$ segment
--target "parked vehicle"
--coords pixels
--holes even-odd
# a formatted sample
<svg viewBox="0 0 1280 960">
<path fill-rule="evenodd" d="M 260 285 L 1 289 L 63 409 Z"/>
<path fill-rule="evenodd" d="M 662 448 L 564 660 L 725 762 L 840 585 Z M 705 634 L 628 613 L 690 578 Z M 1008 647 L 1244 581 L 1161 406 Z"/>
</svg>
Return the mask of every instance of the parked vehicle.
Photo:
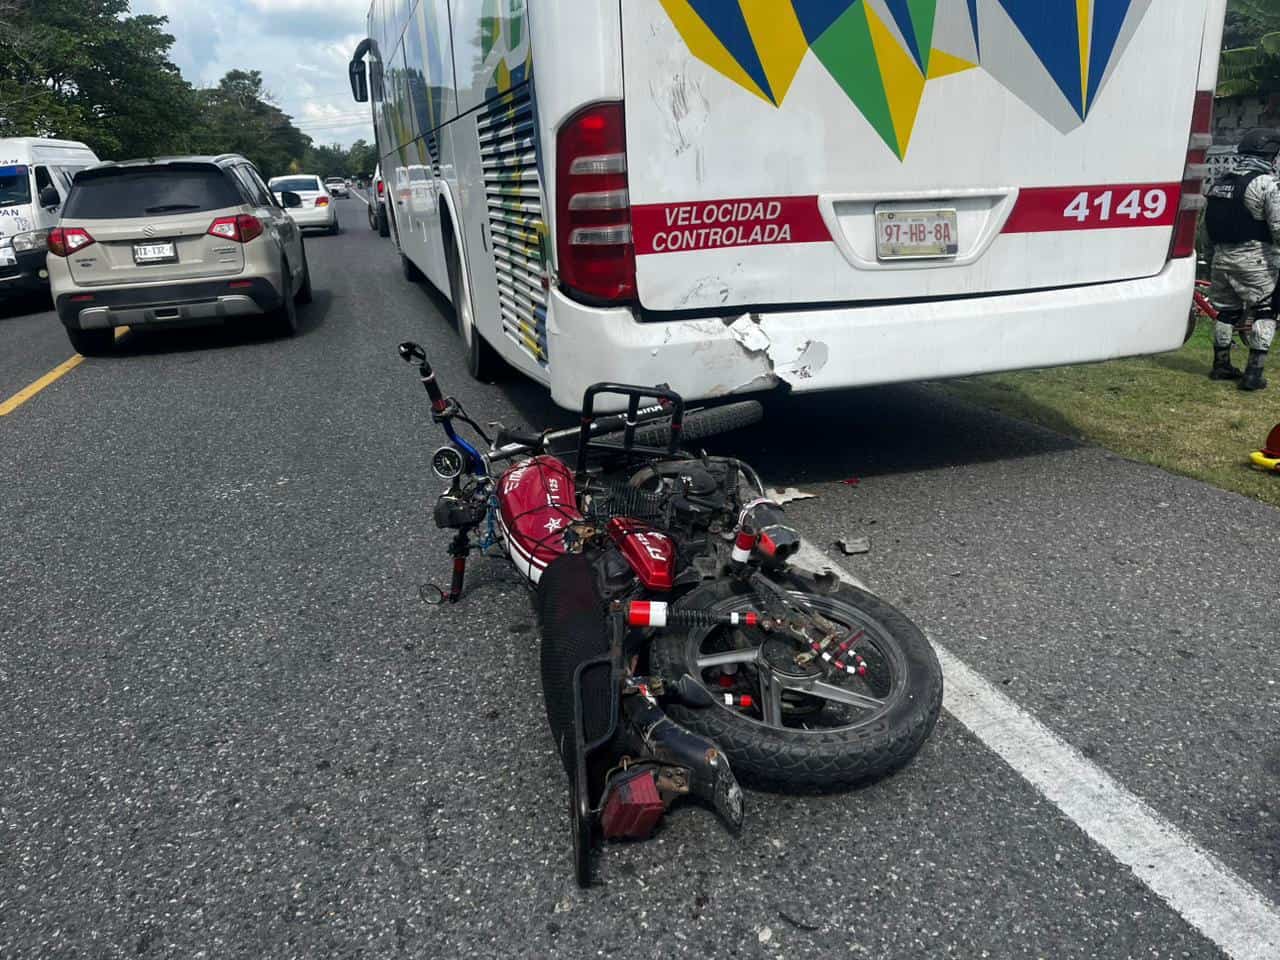
<svg viewBox="0 0 1280 960">
<path fill-rule="evenodd" d="M 808 391 L 1090 361 L 1170 350 L 1182 342 L 1194 275 L 1194 243 L 1226 0 L 1053 2 L 692 3 L 688 0 L 560 0 L 527 14 L 528 3 L 380 3 L 349 67 L 356 100 L 371 99 L 382 170 L 388 178 L 429 156 L 434 202 L 414 211 L 397 195 L 388 211 L 400 253 L 454 302 L 473 371 L 491 372 L 498 357 L 549 386 L 554 400 L 571 408 L 596 380 L 668 382 L 690 399 L 774 387 Z"/>
<path fill-rule="evenodd" d="M 278 203 L 253 166 L 241 156 L 228 154 L 214 157 L 177 157 L 101 164 L 78 173 L 57 226 L 48 233 L 48 267 L 55 307 L 75 350 L 89 356 L 111 351 L 115 327 L 172 327 L 217 323 L 243 316 L 262 316 L 279 334 L 290 335 L 298 329 L 297 305 L 311 302 L 311 277 L 300 230 L 285 210 L 300 205 L 300 196 L 285 190 Z"/>
<path fill-rule="evenodd" d="M 278 198 L 286 191 L 296 194 L 301 200 L 301 205 L 289 208 L 289 215 L 300 228 L 307 229 L 322 229 L 331 234 L 337 234 L 340 230 L 340 225 L 330 192 L 317 175 L 293 175 L 273 178 L 268 183 L 271 190 Z"/>
<path fill-rule="evenodd" d="M 76 172 L 100 161 L 92 150 L 81 142 L 38 138 L 0 139 L 0 298 L 10 293 L 48 287 L 48 275 L 45 264 L 47 233 L 55 224 Z"/>
<path fill-rule="evenodd" d="M 549 726 L 569 779 L 576 879 L 591 883 L 591 852 L 596 839 L 647 837 L 672 803 L 687 796 L 709 804 L 735 833 L 743 822 L 743 798 L 736 777 L 783 791 L 842 788 L 882 777 L 904 766 L 930 736 L 941 708 L 943 679 L 937 658 L 925 637 L 903 614 L 875 596 L 792 566 L 802 541 L 750 466 L 734 458 L 683 453 L 678 444 L 751 424 L 763 414 L 754 400 L 688 413 L 679 395 L 667 389 L 598 384 L 585 390 L 581 427 L 537 434 L 498 428 L 493 439 L 469 417 L 459 399 L 445 396 L 422 348 L 409 341 L 398 348 L 403 359 L 414 364 L 449 443 L 434 452 L 431 468 L 450 484 L 434 506 L 436 526 L 453 531 L 450 587 L 424 590 L 424 600 L 457 602 L 464 594 L 467 557 L 499 545 L 537 590 L 542 681 Z M 596 417 L 597 405 L 608 396 L 624 401 L 626 414 Z"/>
<path fill-rule="evenodd" d="M 390 235 L 387 210 L 386 189 L 381 173 L 380 167 L 376 167 L 370 182 L 370 194 L 367 207 L 370 229 L 378 232 L 380 236 L 386 237 Z"/>
<path fill-rule="evenodd" d="M 349 196 L 349 183 L 342 178 L 338 177 L 325 178 L 324 185 L 331 196 L 345 198 Z"/>
</svg>

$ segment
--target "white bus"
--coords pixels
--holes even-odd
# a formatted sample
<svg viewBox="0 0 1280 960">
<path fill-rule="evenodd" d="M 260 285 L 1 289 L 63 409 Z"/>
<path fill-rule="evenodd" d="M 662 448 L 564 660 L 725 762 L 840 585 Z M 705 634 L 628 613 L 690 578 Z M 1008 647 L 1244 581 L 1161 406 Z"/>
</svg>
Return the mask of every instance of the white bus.
<svg viewBox="0 0 1280 960">
<path fill-rule="evenodd" d="M 350 63 L 353 95 L 372 104 L 393 236 L 410 279 L 423 275 L 454 302 L 473 373 L 483 376 L 498 358 L 548 386 L 557 403 L 573 409 L 592 381 L 667 382 L 690 399 L 777 388 L 811 391 L 1094 361 L 1171 350 L 1184 342 L 1195 271 L 1194 246 L 1226 0 L 373 0 L 367 37 Z"/>
</svg>

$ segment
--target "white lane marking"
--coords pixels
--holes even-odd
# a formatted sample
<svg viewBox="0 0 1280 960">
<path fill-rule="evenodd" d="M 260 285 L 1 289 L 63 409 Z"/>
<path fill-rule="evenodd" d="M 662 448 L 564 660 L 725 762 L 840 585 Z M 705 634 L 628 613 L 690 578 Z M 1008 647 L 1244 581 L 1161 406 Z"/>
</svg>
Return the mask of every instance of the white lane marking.
<svg viewBox="0 0 1280 960">
<path fill-rule="evenodd" d="M 358 199 L 367 206 L 369 205 L 369 201 L 364 198 L 362 194 L 357 191 L 353 189 L 349 191 L 351 195 Z"/>
<path fill-rule="evenodd" d="M 1135 874 L 1141 882 L 1233 960 L 1275 960 L 1280 957 L 1280 911 L 1254 887 L 1160 815 L 938 643 L 931 640 L 944 672 L 944 708 L 1095 841 Z M 844 580 L 865 590 L 865 586 L 831 558 L 811 546 L 812 554 L 798 553 L 801 566 L 826 567 Z"/>
</svg>

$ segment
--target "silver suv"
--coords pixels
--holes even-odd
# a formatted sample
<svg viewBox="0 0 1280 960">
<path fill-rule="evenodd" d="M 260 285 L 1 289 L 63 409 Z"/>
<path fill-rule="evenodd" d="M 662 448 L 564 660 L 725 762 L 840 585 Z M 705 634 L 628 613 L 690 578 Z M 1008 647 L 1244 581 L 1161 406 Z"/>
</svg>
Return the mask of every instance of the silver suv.
<svg viewBox="0 0 1280 960">
<path fill-rule="evenodd" d="M 49 232 L 47 265 L 55 306 L 75 350 L 86 355 L 100 355 L 112 349 L 115 327 L 174 327 L 219 323 L 234 317 L 262 314 L 281 335 L 297 332 L 297 304 L 311 302 L 311 280 L 300 230 L 285 212 L 301 199 L 285 191 L 278 202 L 250 162 L 237 155 L 140 160 L 97 165 L 77 173 L 57 226 Z"/>
</svg>

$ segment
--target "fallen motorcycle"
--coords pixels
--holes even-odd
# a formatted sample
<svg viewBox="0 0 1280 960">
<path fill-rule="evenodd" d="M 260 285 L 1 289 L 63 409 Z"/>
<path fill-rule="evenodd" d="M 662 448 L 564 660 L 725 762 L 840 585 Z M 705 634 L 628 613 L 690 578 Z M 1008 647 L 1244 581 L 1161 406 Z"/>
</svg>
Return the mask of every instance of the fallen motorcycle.
<svg viewBox="0 0 1280 960">
<path fill-rule="evenodd" d="M 1280 424 L 1277 424 L 1270 432 L 1262 449 L 1251 453 L 1251 462 L 1255 468 L 1270 472 L 1280 472 Z"/>
<path fill-rule="evenodd" d="M 434 506 L 436 526 L 453 531 L 451 584 L 428 599 L 454 603 L 463 596 L 468 556 L 499 546 L 536 590 L 542 684 L 549 725 L 568 779 L 576 878 L 584 886 L 591 882 L 593 852 L 600 839 L 647 838 L 673 802 L 690 797 L 710 806 L 732 832 L 742 826 L 745 806 L 737 778 L 764 789 L 810 791 L 849 787 L 888 775 L 909 762 L 931 733 L 942 705 L 942 676 L 935 654 L 918 628 L 888 603 L 835 578 L 798 569 L 792 562 L 802 542 L 751 466 L 735 458 L 687 452 L 693 441 L 757 422 L 763 411 L 753 400 L 691 411 L 671 389 L 604 383 L 586 389 L 580 427 L 534 434 L 498 427 L 492 439 L 453 397 L 444 396 L 422 347 L 408 341 L 398 347 L 402 359 L 417 364 L 433 415 L 450 442 L 433 452 L 432 469 L 449 484 Z M 626 412 L 596 415 L 600 400 Z"/>
</svg>

